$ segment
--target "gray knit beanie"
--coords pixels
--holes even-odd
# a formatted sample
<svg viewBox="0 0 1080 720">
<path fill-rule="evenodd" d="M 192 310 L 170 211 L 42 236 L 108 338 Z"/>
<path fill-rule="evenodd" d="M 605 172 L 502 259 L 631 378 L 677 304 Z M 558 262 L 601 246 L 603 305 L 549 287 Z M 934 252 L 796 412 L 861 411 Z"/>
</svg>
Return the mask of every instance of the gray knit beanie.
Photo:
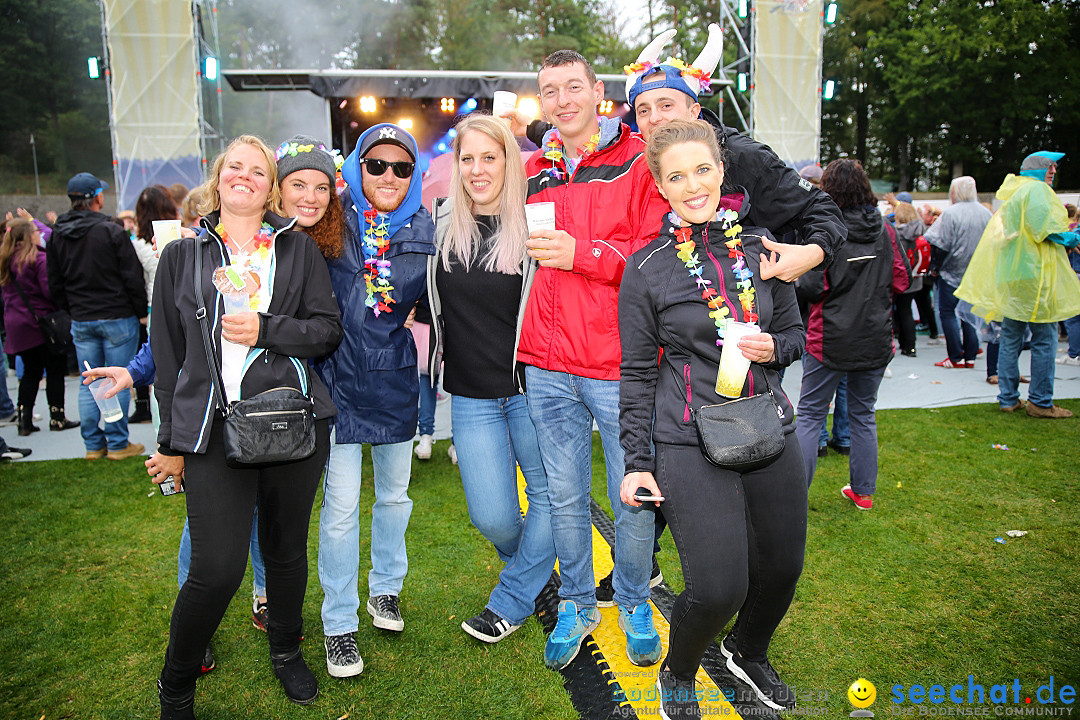
<svg viewBox="0 0 1080 720">
<path fill-rule="evenodd" d="M 323 172 L 328 177 L 331 187 L 335 185 L 336 172 L 335 161 L 328 148 L 321 142 L 309 136 L 303 135 L 296 135 L 281 144 L 276 151 L 277 164 L 279 181 L 296 171 L 307 169 L 312 169 Z"/>
</svg>

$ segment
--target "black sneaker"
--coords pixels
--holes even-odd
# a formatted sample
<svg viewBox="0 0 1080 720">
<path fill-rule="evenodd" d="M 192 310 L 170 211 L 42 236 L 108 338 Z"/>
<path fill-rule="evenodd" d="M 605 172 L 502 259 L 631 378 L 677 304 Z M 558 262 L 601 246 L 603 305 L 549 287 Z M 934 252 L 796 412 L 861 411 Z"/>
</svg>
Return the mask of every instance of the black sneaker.
<svg viewBox="0 0 1080 720">
<path fill-rule="evenodd" d="M 205 650 L 203 658 L 201 662 L 201 674 L 209 673 L 216 665 L 215 659 L 211 649 L 211 646 L 208 644 Z"/>
<path fill-rule="evenodd" d="M 668 671 L 662 670 L 657 673 L 657 687 L 660 703 L 660 716 L 668 720 L 681 720 L 687 718 L 700 718 L 701 714 L 697 699 L 694 679 L 684 680 L 678 678 Z"/>
<path fill-rule="evenodd" d="M 736 653 L 727 659 L 726 666 L 736 677 L 746 682 L 764 704 L 776 710 L 792 709 L 796 707 L 795 695 L 791 690 L 779 677 L 767 658 L 761 662 L 751 661 Z"/>
<path fill-rule="evenodd" d="M 835 440 L 831 439 L 827 442 L 827 445 L 840 454 L 846 456 L 850 454 L 850 445 L 842 445 L 838 444 Z"/>
<path fill-rule="evenodd" d="M 595 590 L 598 607 L 615 607 L 612 574 L 613 571 L 599 581 Z M 650 588 L 654 587 L 663 582 L 663 576 L 656 559 L 655 554 L 652 559 L 652 572 L 649 583 Z"/>
<path fill-rule="evenodd" d="M 252 614 L 252 622 L 254 627 L 264 632 L 267 632 L 268 624 L 268 603 L 265 601 L 260 601 L 257 597 L 253 599 Z"/>
<path fill-rule="evenodd" d="M 326 652 L 326 661 L 328 674 L 333 677 L 342 678 L 352 677 L 360 674 L 363 670 L 364 665 L 356 645 L 354 633 L 345 633 L 345 634 L 325 637 L 324 641 Z"/>
<path fill-rule="evenodd" d="M 379 596 L 369 597 L 366 606 L 367 612 L 373 617 L 373 625 L 378 628 L 398 632 L 403 631 L 404 623 L 400 613 L 398 595 L 380 595 Z"/>
<path fill-rule="evenodd" d="M 726 659 L 730 659 L 737 652 L 735 635 L 730 631 L 724 638 L 720 646 L 721 653 Z"/>
<path fill-rule="evenodd" d="M 514 625 L 486 607 L 482 613 L 461 623 L 461 628 L 468 634 L 477 639 L 487 643 L 496 643 L 522 626 Z"/>
</svg>

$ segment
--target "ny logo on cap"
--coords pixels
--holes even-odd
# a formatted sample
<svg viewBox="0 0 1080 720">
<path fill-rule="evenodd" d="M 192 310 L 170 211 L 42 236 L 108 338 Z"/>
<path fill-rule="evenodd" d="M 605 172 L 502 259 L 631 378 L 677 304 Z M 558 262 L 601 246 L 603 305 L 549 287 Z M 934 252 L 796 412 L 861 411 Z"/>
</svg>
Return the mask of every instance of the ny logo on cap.
<svg viewBox="0 0 1080 720">
<path fill-rule="evenodd" d="M 396 140 L 396 131 L 392 128 L 384 128 L 380 130 L 380 139 L 387 138 Z"/>
</svg>

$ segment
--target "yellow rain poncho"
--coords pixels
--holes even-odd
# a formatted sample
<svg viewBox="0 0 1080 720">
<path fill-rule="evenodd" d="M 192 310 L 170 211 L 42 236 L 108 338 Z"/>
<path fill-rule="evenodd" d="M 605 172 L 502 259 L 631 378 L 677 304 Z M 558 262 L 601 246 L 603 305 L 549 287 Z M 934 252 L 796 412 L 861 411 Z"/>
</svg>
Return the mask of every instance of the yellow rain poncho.
<svg viewBox="0 0 1080 720">
<path fill-rule="evenodd" d="M 1080 280 L 1070 266 L 1064 247 L 1045 239 L 1048 234 L 1068 231 L 1067 213 L 1062 203 L 1048 184 L 1026 177 L 1009 174 L 995 195 L 1002 204 L 985 229 L 955 295 L 972 304 L 974 314 L 989 321 L 999 321 L 1005 317 L 1019 321 L 1043 323 L 1057 322 L 1080 314 Z"/>
</svg>

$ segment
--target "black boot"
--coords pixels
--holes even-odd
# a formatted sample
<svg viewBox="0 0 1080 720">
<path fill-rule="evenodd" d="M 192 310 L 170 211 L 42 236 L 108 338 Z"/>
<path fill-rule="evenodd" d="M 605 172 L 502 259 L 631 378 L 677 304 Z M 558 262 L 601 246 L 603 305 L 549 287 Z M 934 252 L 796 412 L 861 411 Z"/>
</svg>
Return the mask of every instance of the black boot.
<svg viewBox="0 0 1080 720">
<path fill-rule="evenodd" d="M 299 647 L 294 651 L 281 656 L 272 653 L 271 657 L 274 674 L 280 681 L 288 698 L 295 703 L 303 705 L 311 704 L 318 695 L 318 684 L 316 678 L 303 659 L 301 651 Z"/>
<path fill-rule="evenodd" d="M 136 388 L 135 412 L 128 419 L 129 424 L 134 423 L 148 423 L 152 422 L 152 418 L 148 387 Z"/>
<path fill-rule="evenodd" d="M 34 432 L 39 431 L 41 428 L 32 424 L 33 410 L 32 406 L 23 406 L 21 405 L 17 407 L 18 423 L 18 436 L 27 436 Z"/>
<path fill-rule="evenodd" d="M 50 431 L 59 431 L 79 427 L 80 422 L 68 420 L 65 415 L 65 408 L 50 406 L 50 418 L 49 425 Z"/>
<path fill-rule="evenodd" d="M 171 695 L 164 690 L 161 680 L 159 679 L 158 688 L 161 713 L 160 720 L 196 720 L 193 711 L 193 702 L 195 691 L 195 684 L 191 685 L 190 689 L 176 695 Z"/>
</svg>

